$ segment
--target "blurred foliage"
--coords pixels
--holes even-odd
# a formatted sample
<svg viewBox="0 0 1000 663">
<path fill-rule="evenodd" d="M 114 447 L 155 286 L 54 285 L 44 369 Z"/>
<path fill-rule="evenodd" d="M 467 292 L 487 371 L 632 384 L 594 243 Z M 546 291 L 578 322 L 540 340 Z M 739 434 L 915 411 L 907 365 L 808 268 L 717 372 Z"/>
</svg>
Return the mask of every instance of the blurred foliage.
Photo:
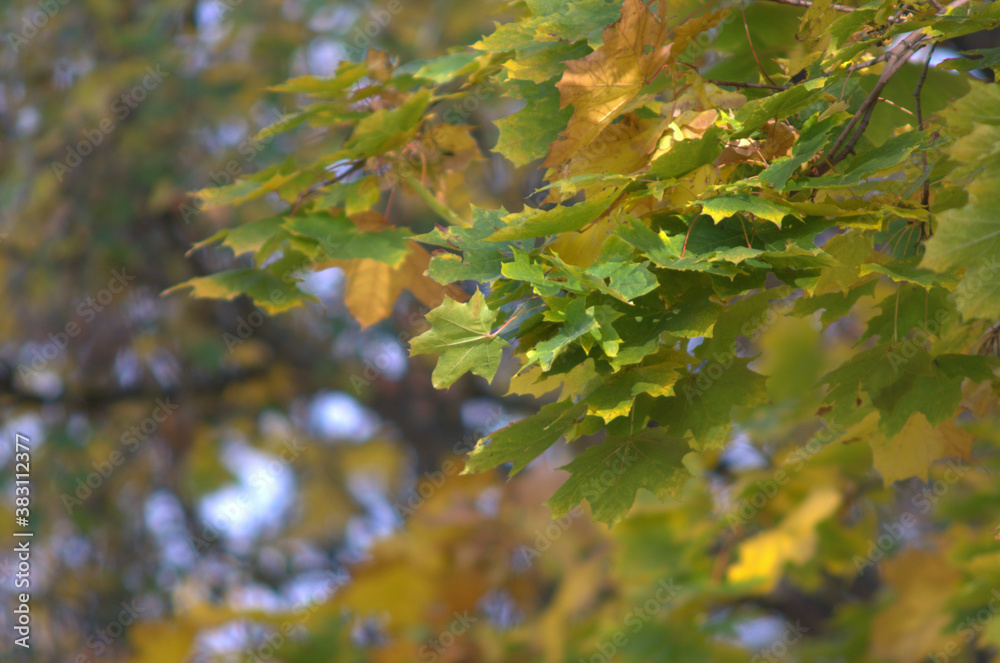
<svg viewBox="0 0 1000 663">
<path fill-rule="evenodd" d="M 968 60 L 872 62 L 914 35 L 948 48 L 1000 21 L 992 3 L 857 5 L 718 4 L 523 0 L 482 4 L 427 0 L 363 3 L 85 1 L 9 4 L 0 83 L 2 258 L 7 274 L 0 373 L 6 439 L 18 431 L 32 437 L 32 660 L 239 661 L 992 661 L 1000 643 L 1000 560 L 988 531 L 997 518 L 996 298 L 994 253 L 997 87 L 973 81 Z M 13 523 L 13 455 L 4 457 L 2 517 Z M 828 149 L 854 116 L 864 132 L 849 150 Z M 0 562 L 5 602 L 12 598 L 13 557 Z M 975 43 L 980 68 L 996 64 L 989 44 Z M 25 655 L 5 639 L 3 657 Z"/>
</svg>

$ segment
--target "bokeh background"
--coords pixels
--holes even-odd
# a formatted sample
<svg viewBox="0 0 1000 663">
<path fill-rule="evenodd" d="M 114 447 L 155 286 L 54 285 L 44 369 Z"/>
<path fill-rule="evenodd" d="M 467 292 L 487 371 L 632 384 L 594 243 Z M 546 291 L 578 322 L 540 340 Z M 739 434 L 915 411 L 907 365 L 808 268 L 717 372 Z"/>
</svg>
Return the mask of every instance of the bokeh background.
<svg viewBox="0 0 1000 663">
<path fill-rule="evenodd" d="M 509 366 L 492 387 L 471 376 L 445 392 L 432 389 L 428 358 L 408 359 L 406 341 L 421 330 L 422 305 L 405 292 L 388 320 L 362 330 L 343 305 L 342 276 L 335 268 L 313 275 L 307 285 L 319 301 L 274 317 L 261 316 L 248 300 L 210 301 L 160 293 L 176 284 L 238 264 L 230 249 L 191 247 L 217 231 L 272 214 L 268 199 L 238 207 L 195 211 L 187 192 L 227 183 L 234 173 L 246 174 L 315 148 L 308 130 L 252 140 L 293 102 L 267 88 L 300 74 L 330 75 L 342 59 L 359 59 L 371 41 L 406 61 L 443 54 L 452 46 L 472 43 L 508 15 L 507 4 L 493 1 L 405 0 L 388 21 L 382 4 L 323 0 L 5 0 L 0 10 L 0 266 L 4 275 L 0 297 L 0 522 L 13 523 L 13 442 L 15 431 L 29 436 L 32 448 L 32 650 L 26 653 L 11 645 L 14 560 L 6 546 L 0 557 L 0 659 L 48 661 L 351 661 L 610 660 L 618 630 L 628 631 L 629 660 L 777 660 L 786 654 L 773 649 L 799 622 L 814 635 L 854 633 L 829 648 L 866 648 L 868 609 L 885 605 L 874 567 L 860 569 L 854 583 L 830 583 L 818 567 L 805 570 L 810 591 L 789 587 L 768 596 L 703 591 L 720 577 L 731 550 L 712 543 L 728 526 L 711 497 L 720 484 L 734 481 L 723 469 L 691 489 L 687 508 L 653 512 L 609 532 L 581 511 L 553 524 L 542 504 L 565 476 L 556 470 L 571 451 L 557 449 L 510 483 L 498 475 L 460 476 L 462 454 L 483 434 L 536 409 L 533 397 L 504 398 Z M 479 195 L 516 211 L 538 182 L 536 172 L 491 155 L 470 174 L 482 185 Z M 858 500 L 871 498 L 888 521 L 920 488 L 893 498 L 872 475 L 865 451 L 845 446 L 830 463 L 856 463 Z M 841 530 L 820 531 L 823 550 L 847 568 L 879 521 L 860 517 Z M 509 111 L 499 98 L 476 109 L 468 121 L 485 150 L 497 139 L 491 121 Z M 974 498 L 948 490 L 959 514 L 996 493 L 981 466 L 965 475 Z M 423 203 L 401 196 L 393 211 L 411 228 L 434 223 Z M 674 585 L 700 588 L 702 601 L 663 621 Z M 762 468 L 768 461 L 743 442 L 727 455 L 728 467 Z M 798 16 L 782 6 L 766 17 L 775 30 L 793 28 Z M 901 561 L 897 575 L 934 567 L 934 557 Z M 746 60 L 719 69 L 735 79 L 753 68 Z M 959 581 L 948 576 L 924 575 L 928 587 Z M 941 77 L 937 105 L 956 93 Z M 938 526 L 925 522 L 911 535 L 928 537 Z M 824 470 L 799 476 L 802 492 Z M 805 660 L 828 660 L 822 642 Z M 759 45 L 779 52 L 785 45 L 777 38 Z M 842 601 L 868 606 L 835 613 Z"/>
<path fill-rule="evenodd" d="M 293 102 L 266 89 L 298 74 L 330 75 L 340 60 L 363 56 L 368 33 L 405 60 L 437 55 L 490 29 L 494 5 L 446 0 L 405 0 L 405 11 L 383 26 L 373 4 L 306 0 L 165 1 L 66 0 L 44 3 L 13 0 L 0 6 L 0 211 L 3 319 L 0 323 L 0 405 L 5 439 L 20 431 L 33 441 L 31 524 L 36 533 L 32 572 L 33 661 L 109 660 L 134 654 L 138 660 L 180 661 L 188 647 L 213 651 L 212 629 L 226 633 L 216 650 L 259 637 L 251 619 L 230 627 L 228 610 L 276 611 L 328 585 L 328 576 L 400 526 L 401 510 L 421 473 L 438 467 L 444 455 L 468 448 L 476 430 L 510 415 L 485 383 L 468 381 L 447 392 L 432 389 L 428 361 L 410 362 L 399 334 L 408 332 L 418 304 L 404 296 L 394 318 L 364 333 L 343 308 L 336 269 L 317 275 L 310 286 L 323 302 L 264 320 L 248 301 L 213 302 L 159 294 L 170 286 L 235 262 L 230 250 L 186 252 L 216 230 L 258 218 L 260 206 L 193 214 L 187 192 L 227 181 L 226 164 L 235 159 L 244 175 L 309 148 L 309 134 L 251 141 Z M 146 628 L 105 642 L 93 636 L 121 619 L 122 603 L 133 601 Z M 13 522 L 13 442 L 0 450 L 3 522 Z M 341 644 L 375 638 L 377 633 L 339 633 L 340 621 L 321 614 L 311 621 L 330 620 L 328 660 Z M 4 554 L 0 590 L 9 606 L 14 567 Z M 4 658 L 12 653 L 10 611 L 0 614 Z M 175 619 L 201 607 L 211 615 Z M 402 588 L 393 591 L 393 600 L 408 600 Z"/>
</svg>

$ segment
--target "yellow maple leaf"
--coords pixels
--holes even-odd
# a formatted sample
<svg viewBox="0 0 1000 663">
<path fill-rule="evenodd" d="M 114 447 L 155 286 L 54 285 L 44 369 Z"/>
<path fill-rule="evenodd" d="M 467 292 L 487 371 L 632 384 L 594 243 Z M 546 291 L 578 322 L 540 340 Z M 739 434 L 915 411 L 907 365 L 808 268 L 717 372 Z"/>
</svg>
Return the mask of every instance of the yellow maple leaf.
<svg viewBox="0 0 1000 663">
<path fill-rule="evenodd" d="M 562 176 L 567 177 L 592 172 L 629 174 L 647 166 L 649 162 L 648 156 L 653 152 L 668 122 L 664 119 L 643 119 L 634 113 L 626 113 L 620 121 L 608 126 L 598 135 L 590 149 L 585 150 L 575 155 L 566 165 Z"/>
<path fill-rule="evenodd" d="M 574 112 L 560 138 L 551 145 L 544 167 L 558 167 L 592 143 L 613 120 L 628 109 L 629 104 L 636 99 L 642 87 L 669 61 L 672 45 L 667 43 L 669 29 L 666 23 L 666 3 L 660 1 L 656 17 L 642 0 L 625 0 L 619 21 L 604 29 L 602 46 L 582 59 L 567 61 L 565 71 L 557 87 L 560 91 L 561 107 L 572 105 Z"/>
<path fill-rule="evenodd" d="M 396 267 L 373 259 L 335 260 L 317 267 L 335 267 L 343 268 L 347 282 L 344 293 L 344 303 L 363 328 L 370 326 L 389 316 L 402 290 L 407 289 L 427 307 L 436 308 L 446 296 L 464 303 L 469 295 L 454 285 L 442 286 L 425 275 L 431 255 L 416 243 L 409 242 L 410 254 Z"/>
<path fill-rule="evenodd" d="M 744 582 L 759 581 L 758 591 L 769 591 L 775 587 L 787 563 L 804 564 L 814 555 L 818 539 L 816 532 L 816 525 L 831 515 L 841 503 L 840 492 L 831 486 L 815 490 L 776 527 L 745 540 L 739 547 L 739 561 L 728 568 L 727 578 L 731 582 Z"/>
<path fill-rule="evenodd" d="M 974 437 L 950 420 L 936 426 L 931 425 L 922 413 L 914 413 L 899 433 L 890 439 L 881 434 L 874 434 L 869 439 L 873 454 L 873 464 L 882 476 L 886 486 L 894 481 L 916 476 L 927 481 L 929 468 L 932 462 L 943 457 L 954 455 L 970 461 Z"/>
<path fill-rule="evenodd" d="M 945 610 L 941 598 L 954 590 L 960 578 L 959 573 L 951 567 L 942 555 L 909 549 L 896 558 L 883 563 L 882 570 L 885 583 L 894 590 L 896 598 L 894 602 L 876 616 L 871 631 L 870 655 L 875 659 L 900 663 L 914 663 L 925 660 L 927 654 L 942 650 L 948 639 L 942 632 L 951 620 L 950 613 Z"/>
</svg>

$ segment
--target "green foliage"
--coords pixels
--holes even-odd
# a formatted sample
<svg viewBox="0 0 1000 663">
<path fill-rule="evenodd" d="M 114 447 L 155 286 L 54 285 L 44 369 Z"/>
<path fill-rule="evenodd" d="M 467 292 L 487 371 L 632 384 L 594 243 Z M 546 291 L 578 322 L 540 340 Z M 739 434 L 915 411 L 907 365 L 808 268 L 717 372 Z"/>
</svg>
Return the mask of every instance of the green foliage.
<svg viewBox="0 0 1000 663">
<path fill-rule="evenodd" d="M 1000 236 L 1000 92 L 968 77 L 969 63 L 931 66 L 916 57 L 951 38 L 1000 25 L 996 2 L 906 5 L 888 0 L 858 7 L 753 3 L 743 30 L 743 3 L 716 11 L 643 0 L 510 3 L 517 16 L 467 49 L 402 67 L 374 49 L 327 80 L 291 81 L 282 90 L 321 96 L 328 108 L 304 110 L 329 143 L 325 156 L 247 179 L 207 198 L 237 203 L 271 191 L 286 203 L 279 220 L 218 236 L 228 247 L 255 251 L 256 268 L 267 275 L 270 257 L 298 251 L 308 268 L 344 267 L 350 292 L 370 283 L 361 267 L 410 268 L 388 293 L 407 288 L 435 307 L 425 317 L 431 328 L 410 341 L 412 355 L 437 354 L 433 386 L 448 388 L 468 372 L 492 382 L 504 361 L 518 365 L 509 392 L 546 397 L 538 412 L 482 436 L 468 458 L 466 474 L 508 465 L 516 476 L 549 450 L 559 458 L 562 440 L 575 443 L 565 481 L 547 501 L 557 519 L 586 503 L 594 520 L 650 532 L 670 529 L 656 552 L 681 550 L 678 568 L 692 568 L 704 604 L 774 591 L 787 575 L 805 591 L 820 591 L 828 576 L 846 583 L 864 570 L 851 563 L 865 545 L 861 510 L 845 515 L 856 492 L 868 490 L 872 466 L 885 483 L 932 476 L 936 462 L 950 455 L 970 461 L 976 436 L 995 440 Z M 785 463 L 811 461 L 750 528 L 747 517 L 725 534 L 711 513 L 707 471 L 738 434 Z M 941 610 L 925 609 L 935 635 L 909 645 L 923 629 L 919 620 L 858 642 L 823 643 L 819 649 L 861 660 L 917 661 L 940 645 Z M 487 157 L 540 175 L 541 186 L 527 198 L 490 205 L 474 175 Z M 347 304 L 364 327 L 387 317 L 392 305 L 359 297 Z M 407 227 L 393 226 L 393 197 L 421 200 L 423 213 Z M 471 131 L 466 108 L 485 103 L 505 114 L 483 132 Z M 910 576 L 920 554 L 897 559 L 889 573 L 924 604 Z M 191 281 L 196 294 L 227 297 L 240 281 Z M 806 449 L 811 432 L 823 429 L 822 451 Z M 703 568 L 707 549 L 718 552 L 713 568 Z M 955 585 L 958 576 L 944 572 L 935 582 Z M 837 620 L 864 622 L 844 607 Z M 245 291 L 258 301 L 260 284 L 246 283 Z M 642 530 L 628 515 L 657 521 Z M 983 67 L 997 58 L 984 50 Z"/>
<path fill-rule="evenodd" d="M 412 340 L 410 349 L 413 354 L 438 354 L 439 358 L 433 376 L 434 386 L 438 388 L 448 387 L 463 374 L 470 371 L 491 381 L 499 367 L 503 347 L 509 345 L 492 329 L 498 313 L 486 306 L 484 297 L 478 291 L 467 303 L 460 303 L 446 298 L 441 306 L 428 314 L 427 320 L 433 326 L 428 331 Z"/>
<path fill-rule="evenodd" d="M 871 51 L 843 45 L 873 43 L 848 16 L 837 17 L 830 30 L 841 42 L 821 39 L 819 13 L 803 16 L 802 26 L 823 49 L 801 60 L 806 80 L 773 90 L 706 81 L 687 45 L 723 20 L 725 11 L 677 23 L 667 4 L 625 0 L 616 21 L 606 26 L 605 3 L 528 3 L 529 14 L 519 22 L 502 25 L 474 48 L 396 71 L 373 52 L 366 65 L 343 65 L 333 79 L 296 79 L 275 89 L 323 97 L 340 110 L 341 144 L 320 162 L 264 172 L 204 197 L 235 204 L 295 182 L 306 194 L 278 222 L 270 218 L 239 234 L 217 235 L 235 249 L 258 249 L 267 233 L 317 242 L 322 258 L 343 261 L 377 260 L 397 267 L 407 256 L 406 229 L 365 229 L 363 220 L 380 197 L 351 194 L 361 184 L 411 188 L 452 225 L 416 239 L 439 247 L 427 270 L 442 285 L 474 281 L 489 287 L 464 304 L 448 299 L 426 317 L 432 328 L 412 341 L 413 354 L 439 354 L 433 384 L 446 388 L 467 371 L 492 380 L 508 345 L 525 366 L 540 365 L 542 380 L 555 379 L 592 360 L 597 374 L 582 388 L 536 416 L 486 438 L 473 455 L 472 469 L 511 461 L 517 471 L 561 436 L 574 437 L 624 420 L 656 457 L 680 458 L 682 450 L 717 448 L 727 439 L 736 412 L 769 402 L 751 359 L 798 370 L 754 343 L 767 305 L 742 314 L 740 301 L 782 283 L 794 289 L 795 307 L 780 315 L 808 317 L 823 328 L 849 316 L 879 275 L 890 290 L 859 340 L 878 338 L 878 345 L 844 358 L 840 367 L 801 386 L 836 425 L 879 413 L 879 432 L 889 437 L 900 435 L 910 418 L 922 413 L 932 426 L 955 420 L 964 382 L 994 379 L 985 360 L 963 360 L 961 341 L 936 349 L 927 335 L 914 342 L 908 335 L 931 322 L 931 303 L 946 316 L 933 337 L 953 340 L 1000 316 L 995 278 L 966 279 L 963 270 L 999 260 L 994 217 L 1000 96 L 993 85 L 977 84 L 947 111 L 903 127 L 876 146 L 861 133 L 896 62 L 947 37 L 994 25 L 992 4 L 974 4 L 939 19 L 914 16 L 915 38 L 892 48 L 890 65 L 863 67 Z M 475 145 L 450 118 L 449 101 L 475 97 L 487 83 L 525 105 L 500 121 L 496 152 L 521 165 L 544 157 L 547 183 L 543 206 L 507 214 L 463 204 L 447 161 L 479 158 Z M 228 296 L 241 287 L 259 302 L 268 283 L 252 284 L 240 273 L 191 281 L 198 296 Z M 941 158 L 961 164 L 921 206 L 922 184 Z M 943 186 L 964 186 L 970 195 L 964 207 L 940 208 L 932 195 Z M 616 521 L 628 511 L 635 489 L 623 489 L 621 501 L 600 506 L 601 516 Z M 324 163 L 352 169 L 350 178 L 300 180 Z M 917 251 L 898 256 L 865 239 L 894 229 L 886 245 L 916 245 Z M 651 476 L 635 468 L 628 483 L 665 494 Z M 357 119 L 341 114 L 360 98 L 376 109 Z M 571 474 L 593 470 L 596 451 L 567 466 Z M 586 412 L 601 424 L 578 427 L 568 413 Z M 838 248 L 846 236 L 863 241 L 848 253 Z M 654 421 L 670 438 L 641 433 Z M 709 339 L 692 355 L 685 353 L 691 339 Z M 771 78 L 787 82 L 794 67 Z M 363 71 L 374 81 L 358 88 Z M 904 356 L 900 344 L 916 345 Z"/>
</svg>

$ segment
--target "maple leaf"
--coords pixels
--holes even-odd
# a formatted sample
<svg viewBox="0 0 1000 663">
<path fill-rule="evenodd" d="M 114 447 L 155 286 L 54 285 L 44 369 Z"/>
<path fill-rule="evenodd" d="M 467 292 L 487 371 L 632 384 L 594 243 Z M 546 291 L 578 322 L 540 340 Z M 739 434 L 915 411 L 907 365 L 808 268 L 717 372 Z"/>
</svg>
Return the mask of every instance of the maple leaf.
<svg viewBox="0 0 1000 663">
<path fill-rule="evenodd" d="M 936 426 L 932 425 L 922 413 L 918 412 L 911 416 L 900 432 L 891 438 L 871 431 L 869 438 L 873 453 L 873 464 L 887 484 L 914 476 L 927 480 L 929 469 L 933 461 L 948 456 L 957 456 L 966 460 L 971 460 L 973 436 L 950 420 Z"/>
<path fill-rule="evenodd" d="M 574 112 L 559 139 L 551 145 L 549 153 L 543 165 L 547 167 L 558 167 L 597 139 L 603 130 L 630 106 L 644 85 L 670 60 L 671 44 L 666 43 L 669 31 L 666 21 L 666 2 L 658 3 L 658 15 L 654 16 L 642 0 L 625 0 L 619 20 L 604 30 L 602 46 L 582 59 L 566 62 L 566 70 L 557 86 L 559 90 L 561 107 L 572 105 Z"/>
<path fill-rule="evenodd" d="M 574 506 L 584 500 L 589 501 L 594 519 L 612 525 L 626 515 L 632 506 L 640 487 L 648 490 L 661 500 L 677 495 L 690 475 L 682 463 L 682 459 L 690 450 L 684 441 L 668 436 L 663 428 L 647 428 L 633 435 L 621 437 L 610 436 L 603 444 L 589 448 L 575 460 L 560 469 L 570 472 L 570 476 L 548 501 L 554 518 L 562 517 Z"/>
<path fill-rule="evenodd" d="M 318 269 L 336 266 L 344 270 L 346 281 L 344 302 L 348 309 L 363 328 L 370 326 L 389 316 L 401 292 L 406 288 L 420 301 L 428 307 L 434 307 L 449 298 L 464 301 L 469 297 L 462 290 L 454 286 L 442 286 L 424 274 L 430 262 L 430 254 L 416 243 L 408 242 L 409 252 L 403 260 L 395 266 L 374 258 L 360 258 L 353 260 L 335 260 L 317 265 Z"/>
<path fill-rule="evenodd" d="M 191 279 L 167 290 L 162 294 L 167 295 L 186 289 L 190 289 L 190 296 L 198 298 L 209 298 L 233 300 L 242 295 L 250 297 L 254 303 L 270 314 L 281 313 L 302 304 L 303 300 L 315 299 L 295 287 L 297 280 L 280 278 L 269 271 L 250 269 L 234 269 Z"/>
<path fill-rule="evenodd" d="M 535 415 L 511 424 L 494 432 L 478 441 L 476 446 L 470 454 L 464 473 L 476 472 L 496 467 L 507 462 L 512 462 L 511 476 L 515 475 L 558 440 L 586 411 L 585 405 L 581 403 L 575 404 L 570 400 L 545 405 Z"/>
<path fill-rule="evenodd" d="M 359 228 L 345 216 L 336 216 L 326 213 L 316 213 L 305 216 L 289 218 L 285 224 L 285 228 L 294 234 L 314 239 L 327 255 L 342 259 L 367 258 L 385 263 L 396 268 L 405 260 L 412 250 L 405 238 L 410 234 L 409 230 L 398 228 L 387 228 L 372 232 L 367 232 Z"/>
<path fill-rule="evenodd" d="M 952 619 L 949 611 L 942 605 L 941 596 L 956 587 L 961 582 L 961 574 L 952 566 L 947 557 L 939 553 L 911 549 L 904 552 L 898 557 L 885 562 L 882 571 L 886 584 L 893 589 L 897 598 L 877 614 L 872 624 L 870 647 L 870 655 L 876 659 L 902 663 L 915 663 L 926 659 L 929 654 L 942 651 L 949 640 L 945 630 Z"/>
<path fill-rule="evenodd" d="M 818 542 L 816 526 L 834 513 L 842 501 L 839 491 L 831 487 L 821 487 L 814 490 L 799 506 L 789 513 L 777 527 L 760 533 L 742 542 L 739 547 L 739 560 L 729 567 L 727 574 L 730 582 L 757 582 L 759 591 L 768 591 L 774 588 L 780 579 L 786 564 L 791 563 L 801 565 L 809 561 L 815 553 Z"/>
<path fill-rule="evenodd" d="M 477 291 L 467 303 L 460 303 L 447 297 L 439 307 L 427 314 L 426 318 L 432 328 L 411 341 L 411 355 L 436 354 L 440 355 L 432 376 L 433 385 L 437 388 L 446 388 L 467 372 L 471 372 L 491 381 L 498 368 L 503 348 L 508 346 L 507 342 L 492 331 L 498 312 L 487 307 L 482 292 Z"/>
<path fill-rule="evenodd" d="M 1000 317 L 1000 282 L 996 275 L 1000 258 L 1000 220 L 996 213 L 1000 203 L 1000 188 L 996 184 L 1000 176 L 1000 161 L 997 147 L 1000 143 L 1000 92 L 995 87 L 976 83 L 969 94 L 944 113 L 957 140 L 947 150 L 957 163 L 965 164 L 964 168 L 974 174 L 966 189 L 970 198 L 964 207 L 947 210 L 940 215 L 934 236 L 927 241 L 923 265 L 939 271 L 966 268 L 956 292 L 957 307 L 963 315 L 992 319 Z"/>
<path fill-rule="evenodd" d="M 678 369 L 681 365 L 675 361 L 669 361 L 647 366 L 631 367 L 613 375 L 586 397 L 589 413 L 601 417 L 607 422 L 617 417 L 626 416 L 632 408 L 633 403 L 638 395 L 645 393 L 655 396 L 668 396 L 673 394 L 674 383 L 679 376 Z"/>
</svg>

